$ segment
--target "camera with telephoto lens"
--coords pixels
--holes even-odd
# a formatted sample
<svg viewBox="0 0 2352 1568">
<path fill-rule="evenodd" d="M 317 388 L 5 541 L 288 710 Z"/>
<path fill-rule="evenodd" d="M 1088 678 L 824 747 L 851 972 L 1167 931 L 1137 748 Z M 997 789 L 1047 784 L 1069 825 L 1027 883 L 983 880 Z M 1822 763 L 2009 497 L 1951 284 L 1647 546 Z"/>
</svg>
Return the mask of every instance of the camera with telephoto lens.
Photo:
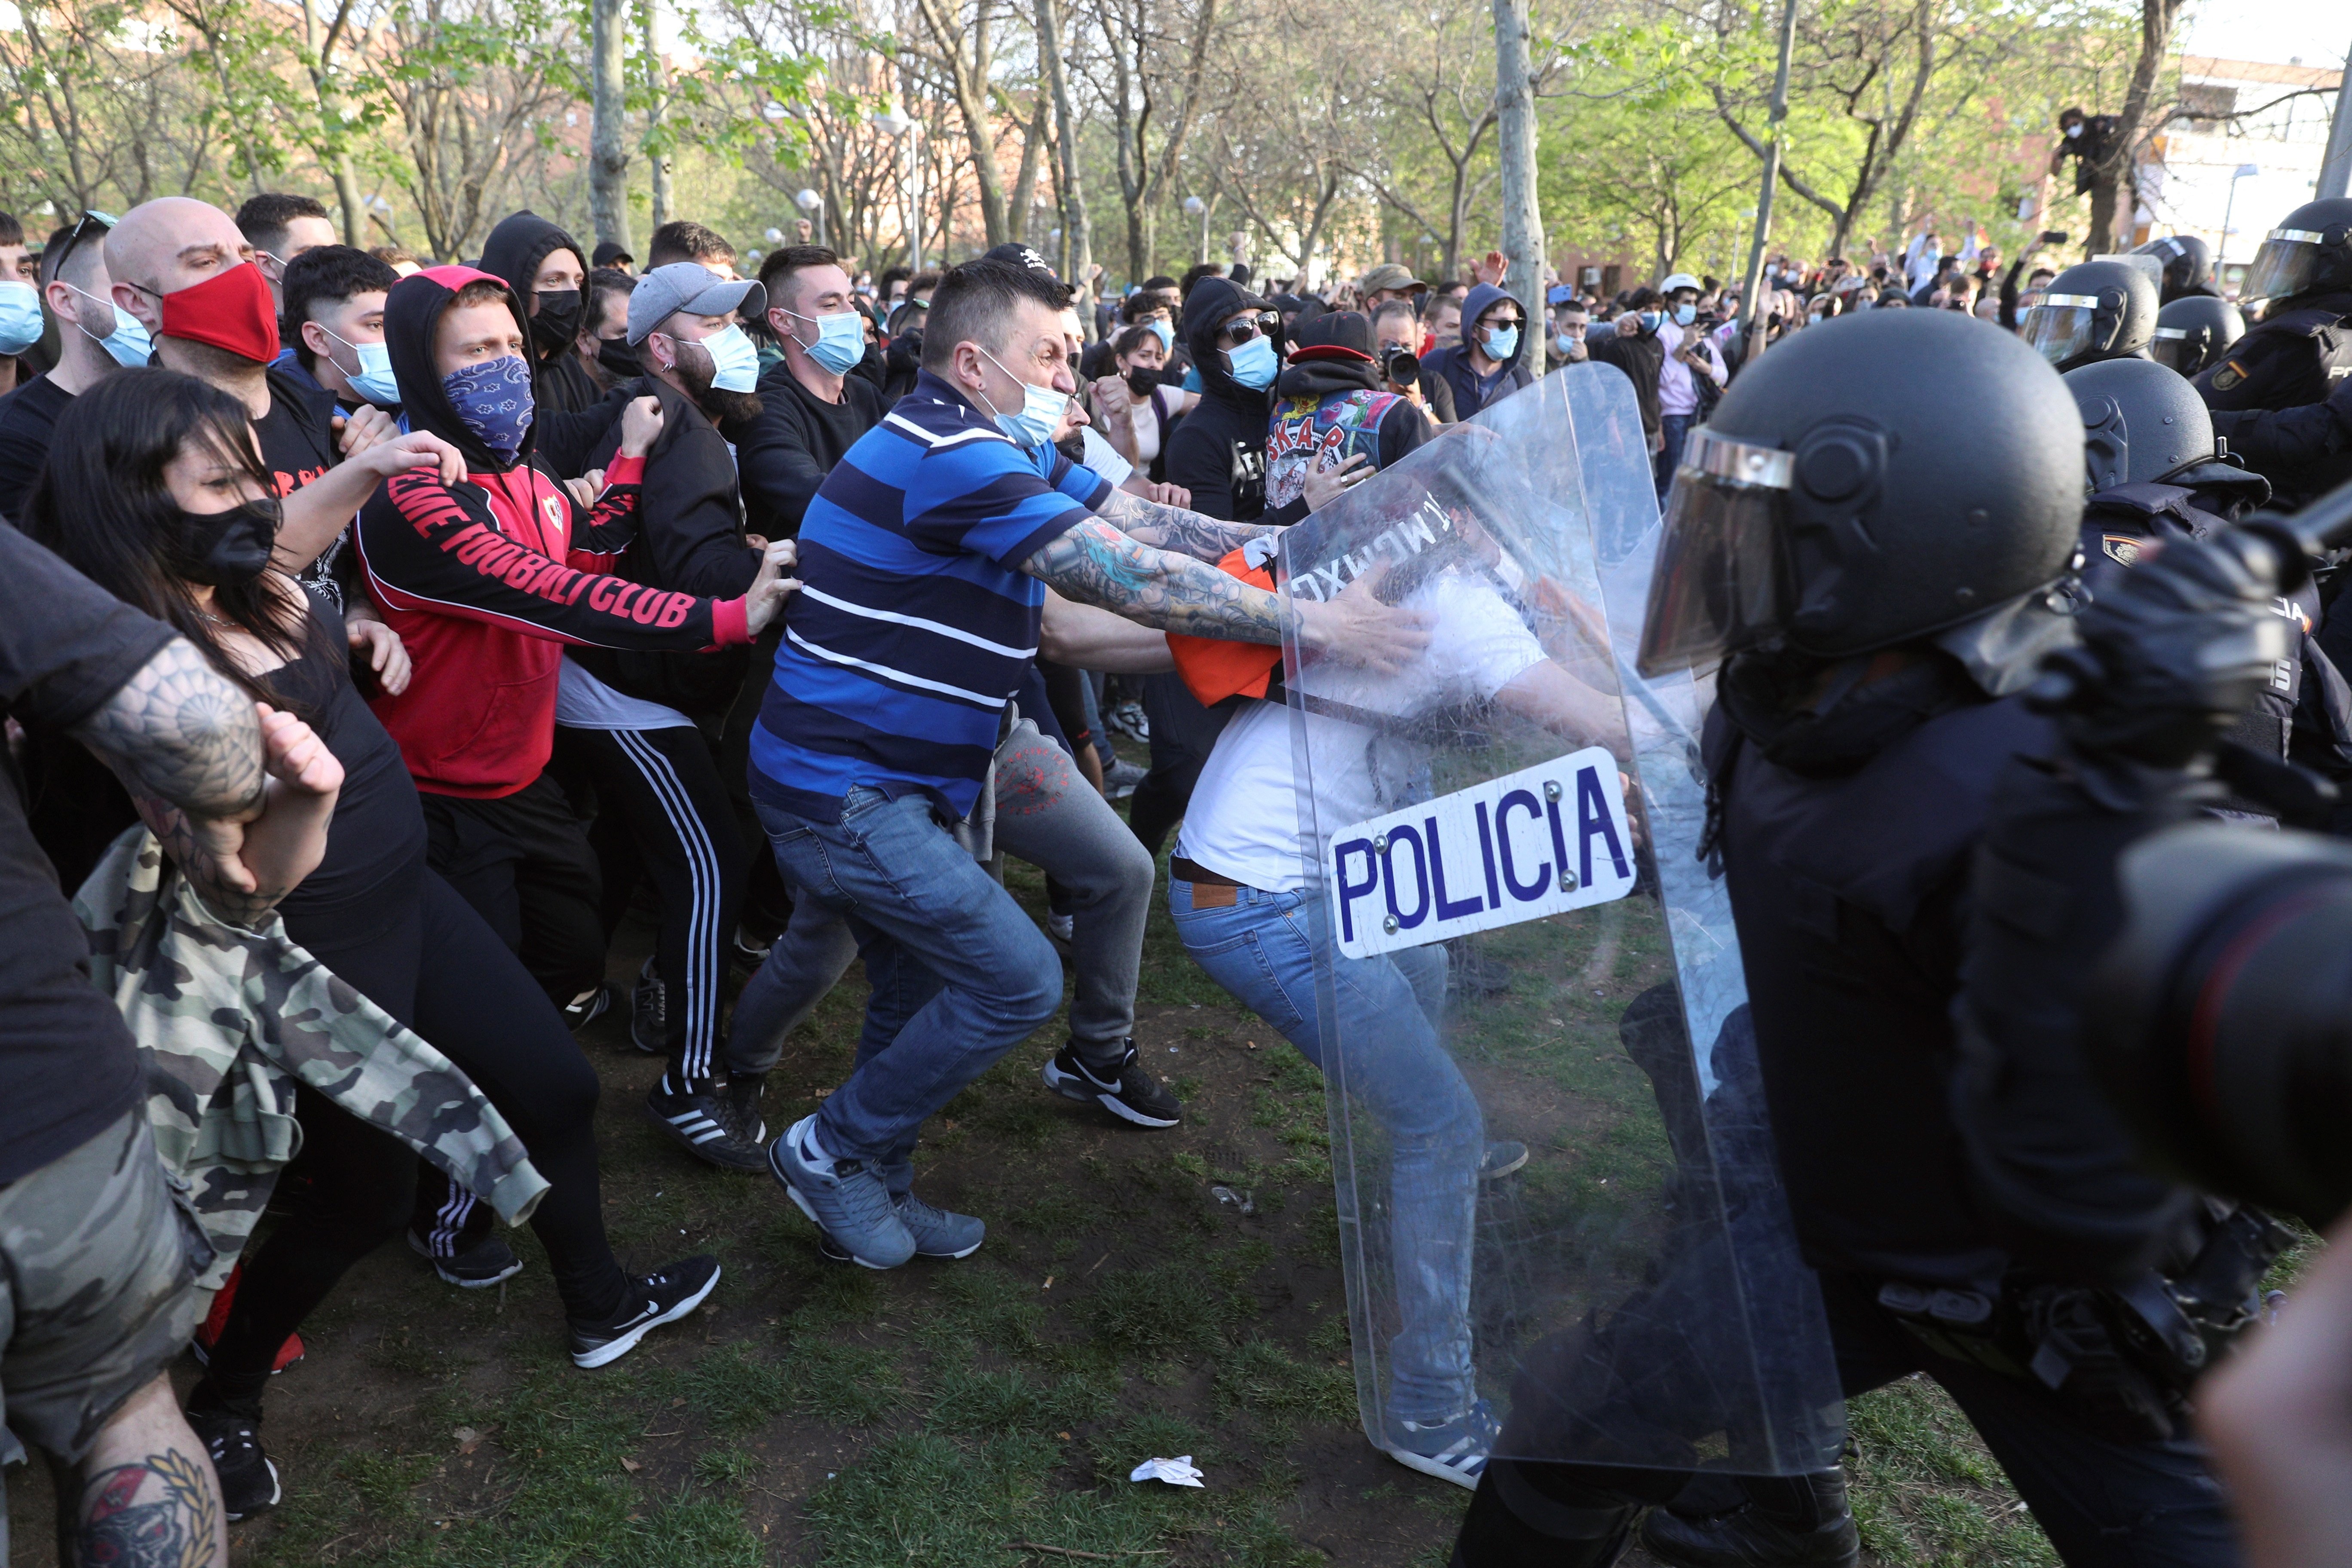
<svg viewBox="0 0 2352 1568">
<path fill-rule="evenodd" d="M 1402 345 L 1387 345 L 1381 350 L 1380 363 L 1383 378 L 1396 386 L 1410 386 L 1417 384 L 1421 372 L 1421 362 L 1412 351 Z"/>
</svg>

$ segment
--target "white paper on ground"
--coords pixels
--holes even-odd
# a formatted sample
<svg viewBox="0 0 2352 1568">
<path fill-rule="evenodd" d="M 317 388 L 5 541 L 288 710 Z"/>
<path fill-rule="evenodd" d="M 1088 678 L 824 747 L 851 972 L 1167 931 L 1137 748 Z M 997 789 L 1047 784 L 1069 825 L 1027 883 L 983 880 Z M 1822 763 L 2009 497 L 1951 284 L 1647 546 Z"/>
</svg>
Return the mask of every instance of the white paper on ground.
<svg viewBox="0 0 2352 1568">
<path fill-rule="evenodd" d="M 1152 1458 L 1138 1466 L 1130 1474 L 1130 1481 L 1137 1482 L 1156 1479 L 1173 1485 L 1203 1488 L 1202 1472 L 1192 1464 L 1190 1456 L 1181 1456 L 1176 1458 Z"/>
</svg>

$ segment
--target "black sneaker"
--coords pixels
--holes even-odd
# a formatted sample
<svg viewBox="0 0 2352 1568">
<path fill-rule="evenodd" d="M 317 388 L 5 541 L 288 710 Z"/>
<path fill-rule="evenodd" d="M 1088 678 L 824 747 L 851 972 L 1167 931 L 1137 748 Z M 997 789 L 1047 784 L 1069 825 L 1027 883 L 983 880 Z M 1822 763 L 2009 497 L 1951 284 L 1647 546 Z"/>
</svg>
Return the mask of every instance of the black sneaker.
<svg viewBox="0 0 2352 1568">
<path fill-rule="evenodd" d="M 655 1273 L 629 1279 L 619 1317 L 604 1324 L 584 1325 L 573 1320 L 569 1325 L 572 1360 L 582 1368 L 600 1368 L 630 1352 L 652 1328 L 677 1321 L 691 1313 L 713 1291 L 721 1273 L 719 1263 L 710 1256 L 699 1255 L 667 1265 Z"/>
<path fill-rule="evenodd" d="M 736 968 L 747 975 L 757 972 L 768 957 L 774 939 L 759 934 L 749 928 L 739 924 L 730 942 L 730 960 Z"/>
<path fill-rule="evenodd" d="M 218 1477 L 226 1521 L 236 1523 L 275 1507 L 283 1498 L 278 1472 L 259 1444 L 257 1424 L 230 1411 L 216 1410 L 189 1410 L 184 1414 L 189 1426 L 206 1448 Z"/>
<path fill-rule="evenodd" d="M 568 1027 L 575 1034 L 610 1010 L 614 1002 L 614 988 L 605 984 L 599 984 L 594 989 L 563 1006 L 561 1010 Z"/>
<path fill-rule="evenodd" d="M 1849 1507 L 1847 1487 L 1842 1468 L 1782 1479 L 1739 1478 L 1734 1482 L 1743 1496 L 1727 1509 L 1684 1511 L 1685 1500 L 1652 1510 L 1639 1531 L 1640 1544 L 1663 1564 L 1677 1568 L 1853 1568 L 1859 1561 L 1858 1531 Z"/>
<path fill-rule="evenodd" d="M 765 1076 L 761 1075 L 736 1075 L 722 1092 L 726 1114 L 723 1120 L 733 1138 L 764 1148 L 768 1139 L 761 1109 Z"/>
<path fill-rule="evenodd" d="M 765 1167 L 765 1152 L 761 1140 L 740 1136 L 723 1092 L 706 1081 L 698 1085 L 688 1079 L 682 1090 L 673 1089 L 671 1074 L 665 1072 L 649 1092 L 644 1110 L 647 1118 L 696 1156 L 722 1169 L 753 1173 Z"/>
<path fill-rule="evenodd" d="M 428 1241 L 412 1227 L 407 1237 L 412 1250 L 430 1262 L 438 1277 L 445 1282 L 462 1289 L 482 1289 L 495 1286 L 520 1272 L 523 1265 L 510 1247 L 494 1234 L 486 1235 L 451 1258 L 436 1257 Z"/>
<path fill-rule="evenodd" d="M 667 1054 L 667 986 L 656 969 L 654 959 L 649 955 L 641 969 L 640 975 L 631 991 L 631 1039 L 638 1051 L 656 1056 Z"/>
<path fill-rule="evenodd" d="M 1181 1104 L 1139 1064 L 1139 1052 L 1130 1039 L 1114 1074 L 1108 1079 L 1097 1078 L 1080 1059 L 1072 1043 L 1046 1063 L 1041 1075 L 1046 1087 L 1072 1100 L 1097 1103 L 1117 1116 L 1134 1124 L 1160 1130 L 1181 1124 Z"/>
</svg>

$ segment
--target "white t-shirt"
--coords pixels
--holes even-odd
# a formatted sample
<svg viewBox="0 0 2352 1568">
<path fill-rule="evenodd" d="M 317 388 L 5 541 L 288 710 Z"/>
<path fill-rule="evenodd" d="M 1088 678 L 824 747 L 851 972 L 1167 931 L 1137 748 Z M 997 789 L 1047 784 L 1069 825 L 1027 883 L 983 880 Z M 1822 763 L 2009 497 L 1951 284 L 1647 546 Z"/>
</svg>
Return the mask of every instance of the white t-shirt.
<svg viewBox="0 0 2352 1568">
<path fill-rule="evenodd" d="M 689 726 L 693 721 L 681 712 L 660 704 L 625 695 L 598 679 L 566 654 L 561 661 L 556 721 L 560 726 L 600 731 L 646 730 Z"/>
<path fill-rule="evenodd" d="M 1271 891 L 1294 891 L 1307 886 L 1307 863 L 1317 861 L 1333 832 L 1410 801 L 1427 760 L 1427 748 L 1419 742 L 1314 712 L 1305 717 L 1316 789 L 1313 827 L 1299 819 L 1291 714 L 1284 705 L 1256 701 L 1234 716 L 1222 732 L 1192 791 L 1175 852 L 1242 884 Z M 1301 686 L 1309 695 L 1405 720 L 1486 700 L 1546 658 L 1539 643 L 1489 581 L 1470 573 L 1451 569 L 1431 579 L 1404 602 L 1433 616 L 1430 645 L 1417 659 L 1393 677 L 1328 660 L 1303 673 Z"/>
</svg>

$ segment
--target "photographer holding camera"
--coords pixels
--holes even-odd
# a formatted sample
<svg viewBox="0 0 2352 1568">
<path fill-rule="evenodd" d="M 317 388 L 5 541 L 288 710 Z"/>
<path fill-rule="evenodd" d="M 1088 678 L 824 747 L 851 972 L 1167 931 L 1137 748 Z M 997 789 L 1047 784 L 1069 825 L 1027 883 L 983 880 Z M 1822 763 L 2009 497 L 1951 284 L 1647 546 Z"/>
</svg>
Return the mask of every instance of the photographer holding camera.
<svg viewBox="0 0 2352 1568">
<path fill-rule="evenodd" d="M 1394 299 L 1381 305 L 1371 316 L 1375 352 L 1385 390 L 1401 395 L 1438 424 L 1453 424 L 1456 418 L 1451 386 L 1442 378 L 1423 375 L 1416 349 L 1422 336 L 1420 321 L 1412 302 Z"/>
</svg>

